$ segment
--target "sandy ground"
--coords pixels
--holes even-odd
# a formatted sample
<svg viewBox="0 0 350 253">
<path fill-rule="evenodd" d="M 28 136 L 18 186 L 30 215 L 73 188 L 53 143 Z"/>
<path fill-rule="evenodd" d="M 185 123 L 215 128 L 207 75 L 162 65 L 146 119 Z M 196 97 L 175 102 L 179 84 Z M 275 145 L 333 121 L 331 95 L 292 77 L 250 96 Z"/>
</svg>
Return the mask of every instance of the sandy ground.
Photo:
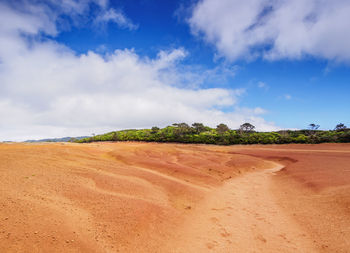
<svg viewBox="0 0 350 253">
<path fill-rule="evenodd" d="M 0 144 L 0 252 L 205 252 L 350 252 L 350 145 L 343 144 L 301 145 L 227 146 L 165 144 L 145 143 L 107 143 L 75 144 L 57 143 L 53 144 Z"/>
</svg>

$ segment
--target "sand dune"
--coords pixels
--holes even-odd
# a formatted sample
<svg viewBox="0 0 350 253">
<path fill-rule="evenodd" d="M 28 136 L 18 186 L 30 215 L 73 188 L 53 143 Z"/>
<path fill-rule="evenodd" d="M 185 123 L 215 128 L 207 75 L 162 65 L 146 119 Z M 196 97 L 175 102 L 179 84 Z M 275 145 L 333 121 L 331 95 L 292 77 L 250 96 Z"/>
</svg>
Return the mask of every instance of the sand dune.
<svg viewBox="0 0 350 253">
<path fill-rule="evenodd" d="M 75 144 L 58 143 L 54 144 L 0 144 L 0 252 L 349 252 L 350 244 L 350 145 L 342 144 L 307 145 L 227 146 L 139 143 L 105 143 Z"/>
</svg>

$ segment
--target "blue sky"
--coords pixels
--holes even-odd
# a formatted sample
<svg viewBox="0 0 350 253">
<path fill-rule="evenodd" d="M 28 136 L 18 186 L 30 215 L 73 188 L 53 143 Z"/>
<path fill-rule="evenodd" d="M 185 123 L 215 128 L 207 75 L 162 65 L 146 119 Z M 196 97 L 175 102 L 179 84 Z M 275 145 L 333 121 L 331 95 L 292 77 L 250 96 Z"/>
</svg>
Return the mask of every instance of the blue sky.
<svg viewBox="0 0 350 253">
<path fill-rule="evenodd" d="M 347 17 L 350 10 L 350 2 L 341 0 L 304 1 L 296 0 L 283 1 L 233 0 L 172 1 L 152 0 L 118 1 L 99 0 L 23 1 L 0 1 L 0 111 L 0 116 L 4 119 L 0 123 L 0 140 L 20 140 L 51 137 L 86 135 L 124 128 L 162 127 L 177 122 L 202 122 L 213 127 L 222 122 L 235 129 L 245 122 L 252 122 L 260 131 L 306 128 L 309 123 L 320 124 L 322 129 L 332 129 L 340 122 L 350 126 L 349 111 L 350 103 L 348 97 L 350 89 L 350 35 L 346 34 L 350 27 L 350 22 Z"/>
</svg>

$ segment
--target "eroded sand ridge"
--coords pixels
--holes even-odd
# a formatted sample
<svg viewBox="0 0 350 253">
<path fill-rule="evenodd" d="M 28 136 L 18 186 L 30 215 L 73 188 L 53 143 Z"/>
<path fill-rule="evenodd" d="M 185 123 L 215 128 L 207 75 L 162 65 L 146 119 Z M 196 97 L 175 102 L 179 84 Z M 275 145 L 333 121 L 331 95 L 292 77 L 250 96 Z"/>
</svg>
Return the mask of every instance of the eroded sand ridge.
<svg viewBox="0 0 350 253">
<path fill-rule="evenodd" d="M 222 147 L 218 146 L 142 143 L 115 143 L 59 144 L 0 144 L 0 178 L 1 182 L 0 201 L 0 252 L 347 252 L 350 247 L 350 145 L 343 144 L 305 145 L 237 146 Z"/>
</svg>

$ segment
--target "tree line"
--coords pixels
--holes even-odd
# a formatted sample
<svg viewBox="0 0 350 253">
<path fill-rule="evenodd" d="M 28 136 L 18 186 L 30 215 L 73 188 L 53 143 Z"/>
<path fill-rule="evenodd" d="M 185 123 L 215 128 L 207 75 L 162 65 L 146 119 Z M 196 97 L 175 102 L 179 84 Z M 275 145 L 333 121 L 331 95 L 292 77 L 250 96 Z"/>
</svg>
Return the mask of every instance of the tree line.
<svg viewBox="0 0 350 253">
<path fill-rule="evenodd" d="M 350 129 L 341 123 L 336 126 L 334 130 L 318 130 L 319 125 L 314 124 L 310 124 L 308 129 L 300 130 L 285 130 L 269 132 L 259 132 L 255 131 L 255 126 L 249 123 L 244 123 L 237 129 L 232 130 L 225 124 L 221 123 L 215 128 L 208 127 L 201 123 L 193 123 L 191 126 L 186 123 L 177 123 L 163 128 L 153 127 L 150 129 L 131 129 L 111 132 L 100 135 L 96 135 L 78 140 L 71 140 L 79 143 L 83 143 L 99 141 L 134 141 L 157 142 L 195 143 L 204 144 L 230 145 L 237 144 L 277 144 L 300 143 L 308 143 L 312 144 L 321 143 L 341 143 L 350 142 Z"/>
</svg>

